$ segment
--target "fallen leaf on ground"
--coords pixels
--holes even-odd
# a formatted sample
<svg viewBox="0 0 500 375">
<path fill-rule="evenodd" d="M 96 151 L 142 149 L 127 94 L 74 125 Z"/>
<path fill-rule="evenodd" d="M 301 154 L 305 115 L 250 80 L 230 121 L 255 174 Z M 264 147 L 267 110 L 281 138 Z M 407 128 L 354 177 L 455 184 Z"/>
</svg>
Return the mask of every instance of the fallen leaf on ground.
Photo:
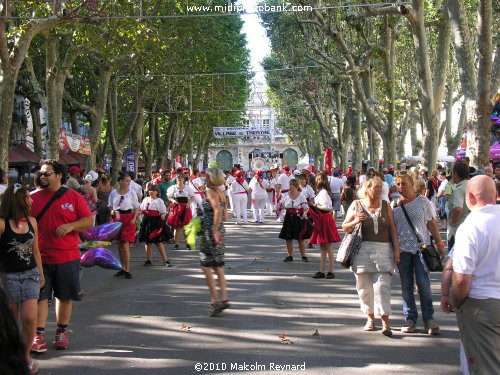
<svg viewBox="0 0 500 375">
<path fill-rule="evenodd" d="M 138 315 L 134 315 L 136 316 L 133 316 L 133 318 L 142 318 L 142 317 Z"/>
<path fill-rule="evenodd" d="M 319 336 L 319 331 L 316 329 L 312 334 L 311 332 L 311 336 Z"/>
<path fill-rule="evenodd" d="M 293 341 L 292 341 L 287 338 L 285 333 L 280 333 L 279 336 L 280 339 L 282 344 L 293 344 Z"/>
<path fill-rule="evenodd" d="M 192 330 L 190 326 L 186 326 L 184 323 L 181 325 L 181 329 L 182 331 L 191 332 L 191 330 Z"/>
</svg>

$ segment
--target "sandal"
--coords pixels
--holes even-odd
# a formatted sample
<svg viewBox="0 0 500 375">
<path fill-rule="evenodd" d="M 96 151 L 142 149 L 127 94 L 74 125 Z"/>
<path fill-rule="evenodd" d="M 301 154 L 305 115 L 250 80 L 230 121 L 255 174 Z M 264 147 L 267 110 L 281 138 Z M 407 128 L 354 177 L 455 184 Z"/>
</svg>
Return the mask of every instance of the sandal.
<svg viewBox="0 0 500 375">
<path fill-rule="evenodd" d="M 231 307 L 231 305 L 228 300 L 222 300 L 221 303 L 222 307 L 221 305 L 221 311 L 227 309 Z"/>
<path fill-rule="evenodd" d="M 382 334 L 388 337 L 392 337 L 393 335 L 393 333 L 390 327 L 385 327 L 384 329 L 383 327 Z"/>
<path fill-rule="evenodd" d="M 219 314 L 223 309 L 223 305 L 222 303 L 218 303 L 216 304 L 211 304 L 211 307 L 209 311 L 209 316 L 212 317 L 213 317 Z"/>
<path fill-rule="evenodd" d="M 375 324 L 374 320 L 368 320 L 364 326 L 363 329 L 365 331 L 374 331 L 375 329 Z"/>
</svg>

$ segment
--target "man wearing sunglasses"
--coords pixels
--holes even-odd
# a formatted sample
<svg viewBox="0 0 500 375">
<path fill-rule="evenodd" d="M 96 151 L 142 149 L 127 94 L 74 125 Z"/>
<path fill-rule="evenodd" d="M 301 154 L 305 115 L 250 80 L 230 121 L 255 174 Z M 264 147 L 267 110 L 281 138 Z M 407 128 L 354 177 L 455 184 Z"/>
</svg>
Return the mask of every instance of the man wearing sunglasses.
<svg viewBox="0 0 500 375">
<path fill-rule="evenodd" d="M 81 300 L 79 278 L 80 252 L 78 247 L 79 239 L 78 232 L 82 232 L 92 226 L 93 220 L 88 207 L 81 194 L 73 190 L 61 187 L 66 181 L 66 167 L 57 161 L 48 159 L 41 162 L 40 179 L 40 190 L 33 194 L 32 215 L 37 218 L 39 230 L 39 245 L 46 282 L 44 287 L 40 292 L 38 306 L 36 335 L 32 345 L 32 352 L 46 352 L 47 346 L 44 338 L 46 322 L 48 315 L 48 300 L 53 295 L 56 299 L 57 332 L 55 339 L 56 349 L 65 349 L 69 346 L 66 331 L 72 313 L 72 300 Z"/>
</svg>

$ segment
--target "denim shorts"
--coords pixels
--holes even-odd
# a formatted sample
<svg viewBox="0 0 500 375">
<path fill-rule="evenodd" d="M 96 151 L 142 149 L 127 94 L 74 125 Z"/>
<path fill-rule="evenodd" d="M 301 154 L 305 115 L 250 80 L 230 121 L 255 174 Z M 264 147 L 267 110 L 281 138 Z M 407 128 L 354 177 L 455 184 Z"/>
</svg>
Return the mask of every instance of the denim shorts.
<svg viewBox="0 0 500 375">
<path fill-rule="evenodd" d="M 43 264 L 45 282 L 45 286 L 40 292 L 39 300 L 45 300 L 49 299 L 53 296 L 62 301 L 70 300 L 81 301 L 79 275 L 80 265 L 80 259 L 75 259 L 77 260 L 59 264 Z"/>
<path fill-rule="evenodd" d="M 2 275 L 6 292 L 8 297 L 9 303 L 16 303 L 33 299 L 37 300 L 40 292 L 40 274 L 38 268 L 34 266 L 34 268 L 26 271 L 5 273 Z"/>
</svg>

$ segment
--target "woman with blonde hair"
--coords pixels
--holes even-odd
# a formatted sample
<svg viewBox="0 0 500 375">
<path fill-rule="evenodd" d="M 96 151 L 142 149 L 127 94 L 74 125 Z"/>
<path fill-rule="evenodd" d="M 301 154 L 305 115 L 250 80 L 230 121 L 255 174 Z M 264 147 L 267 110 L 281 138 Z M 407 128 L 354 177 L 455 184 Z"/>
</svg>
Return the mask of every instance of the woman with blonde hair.
<svg viewBox="0 0 500 375">
<path fill-rule="evenodd" d="M 231 306 L 228 301 L 227 286 L 223 266 L 224 266 L 225 232 L 223 221 L 227 219 L 226 202 L 226 197 L 223 191 L 218 187 L 224 184 L 225 177 L 222 171 L 217 168 L 209 168 L 206 173 L 206 193 L 202 203 L 204 214 L 202 218 L 202 231 L 200 253 L 200 259 L 201 267 L 205 275 L 211 298 L 211 307 L 209 311 L 209 316 L 214 316 Z M 220 291 L 217 293 L 216 285 L 213 273 L 215 272 L 218 278 Z"/>
<path fill-rule="evenodd" d="M 360 192 L 361 199 L 354 201 L 349 208 L 342 226 L 343 230 L 347 233 L 351 233 L 357 224 L 361 222 L 362 244 L 354 259 L 351 269 L 355 274 L 356 280 L 356 287 L 362 311 L 367 315 L 367 321 L 364 327 L 364 331 L 375 331 L 375 315 L 381 316 L 382 324 L 382 333 L 386 336 L 392 336 L 389 319 L 391 308 L 390 304 L 392 271 L 399 262 L 400 256 L 399 243 L 391 206 L 382 197 L 382 181 L 378 176 L 366 180 Z"/>
<path fill-rule="evenodd" d="M 314 223 L 314 227 L 308 244 L 320 244 L 320 270 L 313 275 L 314 280 L 319 278 L 332 279 L 336 277 L 333 272 L 334 260 L 332 243 L 341 241 L 336 225 L 336 223 L 332 215 L 334 197 L 330 190 L 330 184 L 325 173 L 321 173 L 316 176 L 316 187 L 317 193 L 314 199 L 314 203 L 310 204 L 311 209 L 309 211 Z M 328 255 L 329 261 L 329 271 L 325 274 L 326 256 Z"/>
<path fill-rule="evenodd" d="M 392 203 L 394 208 L 394 217 L 401 253 L 401 260 L 399 265 L 403 302 L 403 313 L 406 323 L 400 330 L 405 333 L 415 333 L 418 314 L 414 294 L 414 283 L 417 283 L 425 331 L 431 335 L 439 335 L 439 327 L 434 318 L 434 312 L 431 287 L 428 270 L 421 253 L 422 245 L 429 245 L 431 241 L 431 232 L 440 256 L 444 256 L 444 246 L 439 233 L 434 206 L 426 197 L 415 193 L 414 182 L 413 178 L 406 174 L 399 173 L 395 179 L 396 185 L 401 196 L 401 199 Z"/>
</svg>

